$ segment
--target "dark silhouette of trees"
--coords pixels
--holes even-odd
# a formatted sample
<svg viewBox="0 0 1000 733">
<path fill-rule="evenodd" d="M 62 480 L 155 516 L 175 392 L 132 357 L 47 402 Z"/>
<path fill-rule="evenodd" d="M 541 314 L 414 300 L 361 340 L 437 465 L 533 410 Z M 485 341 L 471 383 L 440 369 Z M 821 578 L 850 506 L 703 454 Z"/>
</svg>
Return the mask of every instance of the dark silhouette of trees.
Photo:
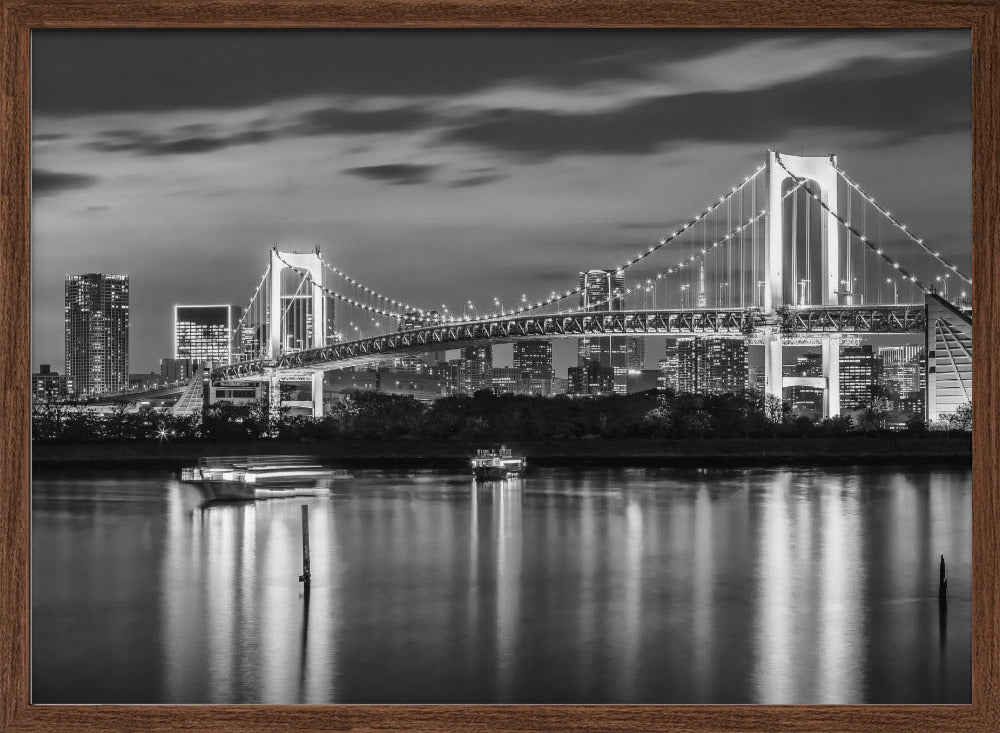
<svg viewBox="0 0 1000 733">
<path fill-rule="evenodd" d="M 242 405 L 220 402 L 191 417 L 181 417 L 147 408 L 135 411 L 119 407 L 104 415 L 91 410 L 75 410 L 57 403 L 32 405 L 33 436 L 36 441 L 222 441 L 277 438 L 282 440 L 395 439 L 501 442 L 603 438 L 613 439 L 644 438 L 685 440 L 698 438 L 837 437 L 860 430 L 875 434 L 885 429 L 884 420 L 874 406 L 859 412 L 856 423 L 847 415 L 817 421 L 793 415 L 786 404 L 756 392 L 710 395 L 679 394 L 652 391 L 624 396 L 613 395 L 584 398 L 499 395 L 486 390 L 474 394 L 444 397 L 432 403 L 422 403 L 411 396 L 359 390 L 345 393 L 327 414 L 320 418 L 271 413 L 266 403 Z M 971 430 L 971 408 L 964 406 L 942 425 L 953 432 Z M 921 434 L 928 428 L 917 418 L 906 425 L 906 434 Z"/>
</svg>

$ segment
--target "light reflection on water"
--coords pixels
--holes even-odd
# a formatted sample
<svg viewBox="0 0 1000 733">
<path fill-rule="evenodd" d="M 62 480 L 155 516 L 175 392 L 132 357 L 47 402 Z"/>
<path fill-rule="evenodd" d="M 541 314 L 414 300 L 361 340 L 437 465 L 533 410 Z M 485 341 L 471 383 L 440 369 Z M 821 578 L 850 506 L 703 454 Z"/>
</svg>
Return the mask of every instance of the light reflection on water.
<svg viewBox="0 0 1000 733">
<path fill-rule="evenodd" d="M 33 485 L 33 701 L 213 703 L 452 702 L 901 703 L 970 702 L 970 472 L 966 467 L 913 469 L 535 470 L 522 480 L 475 485 L 464 475 L 429 472 L 404 473 L 358 472 L 327 497 L 194 507 L 187 488 L 166 474 L 43 473 Z M 300 506 L 309 504 L 312 584 L 308 595 L 297 580 L 301 568 Z M 936 591 L 939 554 L 948 562 L 949 600 L 946 618 L 939 614 Z"/>
</svg>

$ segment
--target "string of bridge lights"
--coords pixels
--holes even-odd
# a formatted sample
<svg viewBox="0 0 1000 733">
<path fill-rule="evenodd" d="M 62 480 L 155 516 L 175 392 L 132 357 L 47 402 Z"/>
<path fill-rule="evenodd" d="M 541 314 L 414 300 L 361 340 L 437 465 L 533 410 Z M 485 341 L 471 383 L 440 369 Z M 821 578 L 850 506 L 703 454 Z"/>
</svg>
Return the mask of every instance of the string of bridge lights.
<svg viewBox="0 0 1000 733">
<path fill-rule="evenodd" d="M 623 272 L 673 242 L 700 221 L 710 215 L 754 180 L 765 170 L 766 166 L 762 165 L 745 177 L 743 181 L 698 214 L 681 225 L 677 230 L 616 268 Z M 516 308 L 486 314 L 470 319 L 441 315 L 441 320 L 445 322 L 479 322 L 516 315 L 546 307 L 583 292 L 584 285 L 560 293 L 554 293 L 548 297 L 532 303 L 528 302 Z M 375 298 L 410 311 L 415 311 L 421 318 L 427 315 L 430 311 L 389 297 L 362 283 L 320 257 L 323 266 L 352 285 Z M 313 283 L 329 295 L 352 306 L 368 312 L 383 316 L 400 319 L 405 314 L 388 311 L 369 305 L 358 300 L 327 289 L 321 284 Z M 267 275 L 266 273 L 257 289 L 258 293 Z M 279 255 L 279 259 L 287 266 L 291 266 Z M 257 296 L 256 291 L 250 302 Z"/>
<path fill-rule="evenodd" d="M 326 268 L 332 272 L 366 293 L 376 298 L 389 303 L 394 306 L 398 306 L 407 311 L 415 311 L 418 315 L 422 317 L 428 313 L 428 310 L 400 301 L 394 299 L 384 295 L 351 277 L 336 267 L 324 260 L 320 254 L 319 259 Z M 400 319 L 404 314 L 389 314 L 383 311 L 377 311 Z M 348 302 L 362 306 L 356 301 L 351 301 L 347 298 Z"/>
<path fill-rule="evenodd" d="M 710 215 L 726 202 L 752 182 L 766 169 L 766 165 L 760 165 L 739 184 L 735 186 L 726 194 L 720 197 L 701 212 L 681 225 L 678 229 L 645 250 L 636 254 L 633 258 L 618 266 L 615 271 L 624 272 L 637 263 L 670 244 L 703 219 Z M 477 322 L 517 315 L 551 305 L 581 293 L 585 290 L 585 286 L 578 286 L 560 294 L 555 292 L 547 298 L 515 308 L 487 314 L 471 320 Z"/>
<path fill-rule="evenodd" d="M 874 244 L 863 234 L 844 218 L 834 211 L 816 194 L 807 188 L 806 192 L 827 212 L 832 215 L 835 219 L 871 250 L 900 274 L 904 280 L 908 280 L 918 286 L 923 292 L 928 294 L 932 292 L 925 284 L 905 269 L 901 267 L 899 263 L 885 253 L 881 247 Z M 804 184 L 806 179 L 795 176 L 787 167 L 781 159 L 781 155 L 776 153 L 776 159 L 779 164 L 792 179 Z"/>
<path fill-rule="evenodd" d="M 306 272 L 303 279 L 308 279 L 311 284 L 319 289 L 327 295 L 362 310 L 378 315 L 386 317 L 400 319 L 402 314 L 396 312 L 386 311 L 341 294 L 329 289 L 322 284 L 317 282 Z M 278 252 L 277 256 L 280 261 L 288 267 L 299 272 L 298 268 L 291 266 Z"/>
<path fill-rule="evenodd" d="M 648 278 L 645 282 L 646 292 L 655 280 L 661 280 L 667 276 L 678 272 L 694 263 L 703 259 L 709 251 L 724 245 L 766 216 L 766 209 L 761 209 L 758 213 L 752 216 L 732 230 L 713 242 L 704 246 L 699 252 L 685 259 L 681 260 L 675 265 Z M 611 296 L 602 301 L 590 305 L 587 307 L 600 307 L 608 304 L 613 300 L 625 297 L 635 291 L 642 290 L 642 284 L 624 289 L 623 294 Z M 806 181 L 802 179 L 782 195 L 782 202 L 805 185 Z"/>
<path fill-rule="evenodd" d="M 763 209 L 715 241 L 702 248 L 698 253 L 678 262 L 675 266 L 669 268 L 646 280 L 647 286 L 655 280 L 661 280 L 668 275 L 673 274 L 701 259 L 712 249 L 716 249 L 727 243 L 766 216 L 766 210 Z M 367 305 L 328 290 L 320 284 L 316 284 L 321 290 L 353 305 L 383 315 L 390 315 L 385 312 L 374 309 Z M 470 320 L 474 322 L 512 315 L 535 309 L 535 307 L 526 306 L 521 308 L 475 319 Z M 641 289 L 641 286 L 632 286 L 619 295 L 612 296 L 603 301 L 592 304 L 590 307 L 606 305 L 615 299 L 623 297 Z M 787 199 L 806 184 L 806 180 L 798 180 L 796 185 L 783 194 L 782 200 Z M 567 291 L 564 295 L 548 299 L 550 304 L 572 295 L 574 291 Z M 444 320 L 451 322 L 464 320 L 452 317 Z M 577 288 L 576 293 L 582 292 L 582 288 Z"/>
<path fill-rule="evenodd" d="M 897 219 L 858 184 L 849 177 L 844 170 L 834 164 L 834 168 L 843 180 L 884 215 L 912 241 L 946 267 L 956 274 L 958 278 L 971 285 L 973 280 L 963 273 L 953 264 L 946 259 L 937 251 L 925 244 L 923 239 L 915 236 L 906 225 Z"/>
<path fill-rule="evenodd" d="M 264 273 L 253 294 L 250 298 L 246 307 L 240 317 L 234 330 L 235 332 L 239 333 L 245 325 L 245 321 L 248 315 L 251 311 L 254 303 L 262 289 L 270 273 L 270 263 Z"/>
</svg>

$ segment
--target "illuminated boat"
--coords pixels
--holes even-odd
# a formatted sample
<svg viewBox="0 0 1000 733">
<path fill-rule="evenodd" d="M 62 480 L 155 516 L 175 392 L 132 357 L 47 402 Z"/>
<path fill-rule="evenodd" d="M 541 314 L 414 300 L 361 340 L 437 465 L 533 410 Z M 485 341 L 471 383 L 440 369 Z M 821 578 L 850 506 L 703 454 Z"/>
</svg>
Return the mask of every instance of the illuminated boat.
<svg viewBox="0 0 1000 733">
<path fill-rule="evenodd" d="M 181 481 L 197 487 L 206 501 L 245 501 L 269 498 L 321 495 L 330 491 L 335 480 L 349 478 L 349 474 L 343 471 L 329 469 L 294 456 L 258 456 L 254 457 L 223 458 L 217 457 L 200 459 L 197 466 L 181 469 Z"/>
<path fill-rule="evenodd" d="M 477 480 L 500 480 L 510 477 L 520 476 L 526 468 L 526 462 L 524 457 L 514 456 L 509 448 L 504 445 L 497 449 L 478 449 L 476 454 L 471 460 L 473 474 Z"/>
</svg>

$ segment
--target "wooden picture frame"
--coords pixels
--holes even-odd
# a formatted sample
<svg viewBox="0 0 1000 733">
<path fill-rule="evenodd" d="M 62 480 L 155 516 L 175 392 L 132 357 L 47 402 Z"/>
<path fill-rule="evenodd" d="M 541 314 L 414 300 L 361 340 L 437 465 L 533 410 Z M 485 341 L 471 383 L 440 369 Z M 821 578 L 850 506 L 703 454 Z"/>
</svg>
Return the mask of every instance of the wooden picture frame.
<svg viewBox="0 0 1000 733">
<path fill-rule="evenodd" d="M 1000 161 L 1000 0 L 509 0 L 416 0 L 412 2 L 369 2 L 359 0 L 0 0 L 0 152 L 3 161 L 0 183 L 0 456 L 0 731 L 206 730 L 210 731 L 372 729 L 411 730 L 676 730 L 1000 731 L 1000 381 L 993 371 L 1000 366 Z M 974 368 L 977 375 L 973 444 L 972 705 L 786 706 L 671 706 L 649 705 L 572 706 L 468 705 L 375 706 L 353 705 L 311 706 L 152 706 L 88 705 L 38 706 L 29 704 L 30 670 L 29 630 L 30 428 L 28 335 L 30 331 L 30 34 L 33 28 L 130 28 L 527 27 L 971 28 L 972 47 L 973 267 L 977 277 Z"/>
</svg>

